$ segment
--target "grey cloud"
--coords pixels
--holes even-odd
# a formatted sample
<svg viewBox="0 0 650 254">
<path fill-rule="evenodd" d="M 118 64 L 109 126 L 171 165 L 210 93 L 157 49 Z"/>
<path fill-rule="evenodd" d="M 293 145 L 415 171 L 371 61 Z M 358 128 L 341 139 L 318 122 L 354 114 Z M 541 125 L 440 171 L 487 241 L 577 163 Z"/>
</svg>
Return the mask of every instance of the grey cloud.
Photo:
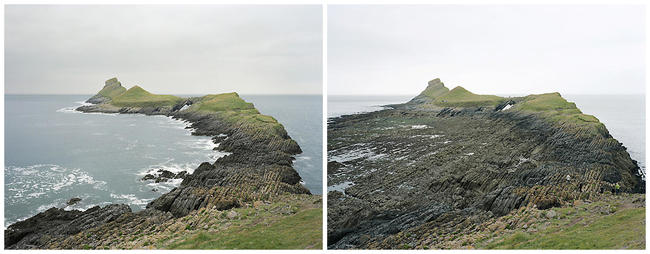
<svg viewBox="0 0 650 254">
<path fill-rule="evenodd" d="M 417 94 L 425 87 L 428 80 L 438 77 L 451 87 L 459 85 L 478 93 L 498 94 L 511 93 L 521 94 L 551 92 L 557 91 L 568 94 L 624 94 L 645 92 L 645 7 L 638 5 L 593 5 L 589 6 L 569 5 L 377 5 L 370 6 L 340 5 L 328 7 L 328 94 Z"/>
<path fill-rule="evenodd" d="M 116 76 L 127 86 L 139 84 L 155 93 L 186 94 L 199 94 L 235 91 L 245 94 L 319 94 L 322 90 L 322 16 L 320 5 L 188 5 L 184 6 L 162 5 L 77 6 L 71 5 L 45 6 L 41 5 L 9 5 L 5 10 L 5 93 L 94 93 L 101 87 L 104 79 Z"/>
</svg>

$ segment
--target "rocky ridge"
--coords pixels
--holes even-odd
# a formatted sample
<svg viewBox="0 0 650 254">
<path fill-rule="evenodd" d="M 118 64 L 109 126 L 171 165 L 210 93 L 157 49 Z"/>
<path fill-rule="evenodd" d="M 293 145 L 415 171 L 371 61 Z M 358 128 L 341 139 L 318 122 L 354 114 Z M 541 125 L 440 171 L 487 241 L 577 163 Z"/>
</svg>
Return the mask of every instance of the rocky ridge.
<svg viewBox="0 0 650 254">
<path fill-rule="evenodd" d="M 586 115 L 556 93 L 507 98 L 488 95 L 476 95 L 461 87 L 449 89 L 438 79 L 430 81 L 426 90 L 406 104 L 391 105 L 391 109 L 330 119 L 328 126 L 328 248 L 340 249 L 359 248 L 446 248 L 445 240 L 473 230 L 479 225 L 519 210 L 542 210 L 569 205 L 576 200 L 591 200 L 614 190 L 614 185 L 619 184 L 621 191 L 631 193 L 645 193 L 645 182 L 636 161 L 632 160 L 624 147 L 610 135 L 604 125 L 592 116 Z"/>
<path fill-rule="evenodd" d="M 136 113 L 148 115 L 165 115 L 191 123 L 192 135 L 212 136 L 215 143 L 220 143 L 218 150 L 231 153 L 213 162 L 204 162 L 191 174 L 185 176 L 180 186 L 150 202 L 145 210 L 133 213 L 128 206 L 115 204 L 103 207 L 94 207 L 85 211 L 69 211 L 53 208 L 20 222 L 10 225 L 5 231 L 5 249 L 42 249 L 46 248 L 69 249 L 107 247 L 97 236 L 97 230 L 114 231 L 146 225 L 159 225 L 173 218 L 182 218 L 199 209 L 227 210 L 250 205 L 257 201 L 271 200 L 280 195 L 310 195 L 309 191 L 300 183 L 301 178 L 292 166 L 293 156 L 302 152 L 297 143 L 289 137 L 281 124 L 271 117 L 262 115 L 251 104 L 244 101 L 235 93 L 188 98 L 152 94 L 139 87 L 127 90 L 114 78 L 106 81 L 106 87 L 87 101 L 96 104 L 77 108 L 80 112 L 126 113 Z"/>
</svg>

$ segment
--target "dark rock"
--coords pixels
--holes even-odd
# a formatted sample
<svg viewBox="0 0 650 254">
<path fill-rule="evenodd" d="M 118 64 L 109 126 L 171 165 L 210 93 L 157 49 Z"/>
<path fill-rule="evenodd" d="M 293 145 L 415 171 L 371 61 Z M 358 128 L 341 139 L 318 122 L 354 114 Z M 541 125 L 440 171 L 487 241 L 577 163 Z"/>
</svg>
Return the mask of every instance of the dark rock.
<svg viewBox="0 0 650 254">
<path fill-rule="evenodd" d="M 5 231 L 5 249 L 21 249 L 42 248 L 48 239 L 66 237 L 77 233 L 83 230 L 95 227 L 113 221 L 123 214 L 132 212 L 127 205 L 119 204 L 114 204 L 100 208 L 99 205 L 82 212 L 77 210 L 68 211 L 58 208 L 51 208 L 32 217 L 26 220 L 15 223 L 9 226 Z M 42 238 L 45 236 L 49 238 Z"/>
<path fill-rule="evenodd" d="M 159 169 L 152 173 L 147 174 L 140 180 L 145 181 L 152 180 L 156 183 L 165 182 L 170 180 L 171 179 L 182 179 L 186 177 L 187 176 L 187 172 L 186 171 L 182 171 L 176 174 L 170 171 L 162 169 Z"/>
<path fill-rule="evenodd" d="M 5 232 L 5 247 L 12 249 L 43 248 L 80 248 L 85 245 L 95 248 L 100 239 L 95 239 L 93 234 L 89 234 L 84 237 L 69 237 L 73 234 L 81 232 L 117 230 L 164 222 L 173 217 L 182 217 L 195 210 L 205 207 L 222 210 L 227 210 L 257 201 L 271 200 L 278 195 L 289 194 L 310 194 L 308 190 L 300 183 L 301 178 L 292 166 L 294 155 L 302 152 L 300 146 L 289 136 L 284 128 L 262 129 L 245 128 L 218 112 L 208 113 L 180 110 L 185 105 L 192 105 L 198 98 L 189 98 L 172 106 L 140 107 L 117 107 L 98 97 L 92 100 L 95 105 L 78 107 L 78 111 L 91 113 L 95 112 L 155 115 L 164 115 L 189 122 L 194 131 L 192 135 L 212 136 L 214 141 L 220 143 L 217 150 L 232 153 L 215 161 L 202 163 L 191 175 L 184 171 L 177 174 L 161 169 L 144 176 L 141 180 L 160 182 L 172 179 L 184 179 L 180 185 L 150 202 L 142 212 L 131 213 L 127 205 L 111 205 L 103 208 L 95 207 L 83 212 L 77 211 L 65 211 L 54 208 L 25 220 L 11 225 Z"/>
<path fill-rule="evenodd" d="M 78 198 L 74 197 L 76 198 L 71 198 L 66 204 L 69 206 L 73 205 L 81 201 L 81 198 Z"/>
<path fill-rule="evenodd" d="M 476 107 L 418 108 L 414 105 L 427 98 L 417 98 L 405 105 L 392 105 L 393 109 L 334 118 L 328 120 L 328 185 L 355 183 L 345 189 L 345 193 L 334 191 L 328 193 L 328 248 L 339 249 L 394 248 L 433 239 L 424 237 L 439 233 L 458 234 L 469 231 L 487 221 L 521 208 L 547 209 L 572 203 L 574 199 L 598 194 L 599 190 L 609 191 L 616 182 L 624 192 L 643 192 L 645 183 L 638 173 L 638 167 L 621 144 L 611 137 L 604 126 L 588 130 L 551 122 L 537 115 L 508 110 L 494 110 L 517 101 L 506 102 L 492 107 Z M 418 232 L 415 236 L 407 237 L 405 232 Z M 437 82 L 432 82 L 431 88 L 438 86 Z"/>
</svg>

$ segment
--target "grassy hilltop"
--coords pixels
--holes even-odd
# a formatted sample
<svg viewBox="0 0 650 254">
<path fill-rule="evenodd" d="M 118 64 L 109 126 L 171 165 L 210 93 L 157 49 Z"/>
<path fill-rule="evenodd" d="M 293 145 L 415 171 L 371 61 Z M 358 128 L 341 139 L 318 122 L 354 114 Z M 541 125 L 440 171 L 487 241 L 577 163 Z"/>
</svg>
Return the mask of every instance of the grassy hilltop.
<svg viewBox="0 0 650 254">
<path fill-rule="evenodd" d="M 282 125 L 274 118 L 270 116 L 261 114 L 252 103 L 247 102 L 240 97 L 236 92 L 219 94 L 211 94 L 199 97 L 188 98 L 184 98 L 172 95 L 160 95 L 151 93 L 139 86 L 134 86 L 128 89 L 124 88 L 115 77 L 106 81 L 106 85 L 92 98 L 103 98 L 98 102 L 107 107 L 112 107 L 116 110 L 123 108 L 129 108 L 135 110 L 145 108 L 152 108 L 170 111 L 174 108 L 179 109 L 186 105 L 188 106 L 182 112 L 218 115 L 222 120 L 238 126 L 243 129 L 257 132 L 261 130 L 265 132 L 284 137 L 287 135 Z"/>
<path fill-rule="evenodd" d="M 558 93 L 535 94 L 522 97 L 502 97 L 494 95 L 481 95 L 475 94 L 460 86 L 458 86 L 450 90 L 438 78 L 430 81 L 428 87 L 419 95 L 409 103 L 425 102 L 419 106 L 424 107 L 493 107 L 497 109 L 525 113 L 530 113 L 538 115 L 560 125 L 580 126 L 596 133 L 605 129 L 604 125 L 594 116 L 582 113 L 577 107 L 575 103 L 569 102 Z"/>
<path fill-rule="evenodd" d="M 136 85 L 122 93 L 112 98 L 111 104 L 122 107 L 151 107 L 172 106 L 184 100 L 179 97 L 171 95 L 158 95 L 150 93 L 142 88 Z"/>
</svg>

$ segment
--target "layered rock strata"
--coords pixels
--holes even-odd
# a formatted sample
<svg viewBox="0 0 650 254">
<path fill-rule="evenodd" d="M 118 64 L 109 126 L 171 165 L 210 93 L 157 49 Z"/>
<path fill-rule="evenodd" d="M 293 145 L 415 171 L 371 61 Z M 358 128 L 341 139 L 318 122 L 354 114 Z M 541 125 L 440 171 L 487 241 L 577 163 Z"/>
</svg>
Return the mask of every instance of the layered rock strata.
<svg viewBox="0 0 650 254">
<path fill-rule="evenodd" d="M 330 119 L 328 126 L 328 247 L 336 249 L 361 248 L 435 248 L 444 235 L 468 232 L 485 222 L 520 209 L 546 209 L 572 203 L 576 200 L 585 200 L 613 191 L 617 183 L 623 192 L 645 193 L 645 182 L 636 161 L 631 159 L 625 147 L 610 135 L 605 126 L 592 116 L 582 114 L 573 104 L 566 101 L 557 93 L 508 98 L 486 95 L 476 95 L 460 87 L 450 90 L 437 78 L 429 82 L 427 89 L 408 103 L 390 106 L 387 110 Z"/>
<path fill-rule="evenodd" d="M 298 144 L 290 138 L 283 126 L 270 116 L 261 115 L 251 104 L 244 101 L 235 93 L 189 98 L 152 94 L 137 86 L 127 90 L 115 79 L 109 79 L 102 91 L 87 101 L 96 104 L 77 108 L 80 112 L 135 113 L 150 115 L 165 115 L 191 123 L 192 135 L 211 136 L 214 142 L 220 144 L 217 149 L 230 154 L 213 162 L 204 162 L 191 174 L 185 176 L 180 186 L 150 202 L 144 211 L 132 212 L 127 205 L 113 205 L 92 208 L 83 212 L 53 208 L 20 222 L 10 225 L 5 231 L 5 249 L 55 248 L 60 249 L 93 248 L 114 245 L 102 241 L 100 232 L 115 232 L 125 228 L 138 228 L 159 225 L 171 218 L 181 218 L 200 208 L 223 210 L 249 205 L 256 201 L 270 200 L 278 195 L 295 194 L 311 194 L 301 183 L 301 178 L 292 166 L 293 156 L 302 152 Z"/>
</svg>

